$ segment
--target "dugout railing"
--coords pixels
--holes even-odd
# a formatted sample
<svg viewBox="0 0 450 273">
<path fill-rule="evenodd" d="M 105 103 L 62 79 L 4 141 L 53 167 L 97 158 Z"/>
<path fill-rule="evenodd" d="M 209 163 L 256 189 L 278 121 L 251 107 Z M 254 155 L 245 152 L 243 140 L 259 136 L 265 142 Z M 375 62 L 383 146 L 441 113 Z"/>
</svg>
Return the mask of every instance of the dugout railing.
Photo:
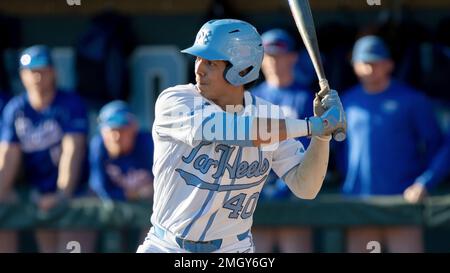
<svg viewBox="0 0 450 273">
<path fill-rule="evenodd" d="M 321 246 L 318 252 L 342 252 L 344 248 L 344 231 L 346 227 L 360 225 L 419 225 L 427 229 L 439 228 L 445 230 L 450 228 L 450 194 L 441 195 L 430 197 L 420 204 L 407 204 L 401 196 L 391 196 L 361 199 L 357 198 L 345 198 L 336 194 L 324 194 L 313 200 L 265 201 L 258 204 L 254 217 L 254 226 L 308 226 L 321 231 Z M 67 228 L 94 229 L 102 232 L 103 243 L 98 250 L 102 252 L 120 252 L 124 250 L 108 241 L 118 235 L 116 231 L 127 227 L 136 230 L 149 229 L 152 204 L 147 202 L 105 202 L 92 198 L 81 198 L 61 205 L 45 213 L 38 210 L 32 203 L 26 202 L 7 204 L 0 204 L 0 229 L 31 230 L 40 227 L 63 229 Z M 448 244 L 450 247 L 450 237 L 447 235 Z"/>
</svg>

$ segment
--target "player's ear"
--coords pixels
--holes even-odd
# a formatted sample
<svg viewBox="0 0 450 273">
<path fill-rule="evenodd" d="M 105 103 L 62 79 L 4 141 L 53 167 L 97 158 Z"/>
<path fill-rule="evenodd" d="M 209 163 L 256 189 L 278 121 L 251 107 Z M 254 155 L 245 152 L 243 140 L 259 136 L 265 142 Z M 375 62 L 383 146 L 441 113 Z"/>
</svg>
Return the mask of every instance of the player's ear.
<svg viewBox="0 0 450 273">
<path fill-rule="evenodd" d="M 139 130 L 139 124 L 137 120 L 135 118 L 129 125 L 130 130 L 131 130 L 133 135 L 136 135 Z"/>
<path fill-rule="evenodd" d="M 384 70 L 389 74 L 391 74 L 393 71 L 395 66 L 393 60 L 389 59 L 383 61 Z"/>
<path fill-rule="evenodd" d="M 133 119 L 132 126 L 135 131 L 138 131 L 139 127 L 138 121 L 135 119 L 134 121 Z"/>
<path fill-rule="evenodd" d="M 293 65 L 297 62 L 299 55 L 297 52 L 290 52 L 288 53 L 289 55 L 290 63 Z"/>
<path fill-rule="evenodd" d="M 50 70 L 50 76 L 52 81 L 52 85 L 56 88 L 57 82 L 57 76 L 56 69 L 52 67 Z"/>
</svg>

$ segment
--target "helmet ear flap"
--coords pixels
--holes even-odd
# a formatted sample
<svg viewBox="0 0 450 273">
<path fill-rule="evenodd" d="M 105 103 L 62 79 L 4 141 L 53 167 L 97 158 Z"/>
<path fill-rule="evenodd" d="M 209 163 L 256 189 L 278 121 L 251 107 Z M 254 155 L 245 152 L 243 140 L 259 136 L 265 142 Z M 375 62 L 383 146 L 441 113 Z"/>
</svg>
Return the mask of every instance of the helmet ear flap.
<svg viewBox="0 0 450 273">
<path fill-rule="evenodd" d="M 255 68 L 254 66 L 250 66 L 242 70 L 238 70 L 238 68 L 230 63 L 229 63 L 224 70 L 224 78 L 231 84 L 236 86 L 243 85 L 249 82 L 248 79 L 251 73 Z"/>
<path fill-rule="evenodd" d="M 244 83 L 244 77 L 241 77 L 239 73 L 241 73 L 240 72 L 237 67 L 230 64 L 224 71 L 225 75 L 224 78 L 231 84 L 235 86 L 243 85 Z"/>
<path fill-rule="evenodd" d="M 223 73 L 223 76 L 226 81 L 233 85 L 233 83 L 228 79 L 230 78 L 229 75 L 229 71 L 232 67 L 233 65 L 229 62 L 227 60 L 226 65 L 226 66 Z"/>
</svg>

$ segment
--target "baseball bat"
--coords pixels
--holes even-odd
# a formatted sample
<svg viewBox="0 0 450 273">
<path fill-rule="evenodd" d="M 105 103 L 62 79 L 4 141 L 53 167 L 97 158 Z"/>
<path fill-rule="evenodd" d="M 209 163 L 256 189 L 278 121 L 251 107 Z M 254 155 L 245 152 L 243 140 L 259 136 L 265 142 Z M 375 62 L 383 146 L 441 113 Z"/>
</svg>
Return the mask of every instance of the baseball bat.
<svg viewBox="0 0 450 273">
<path fill-rule="evenodd" d="M 319 85 L 321 89 L 331 90 L 330 88 L 324 72 L 319 49 L 316 33 L 315 26 L 310 6 L 308 0 L 288 0 L 290 9 L 293 15 L 297 29 L 299 30 L 301 37 L 310 57 L 314 67 L 317 76 L 319 80 Z M 337 129 L 333 134 L 333 138 L 337 141 L 343 141 L 346 137 L 346 133 L 344 129 Z"/>
</svg>

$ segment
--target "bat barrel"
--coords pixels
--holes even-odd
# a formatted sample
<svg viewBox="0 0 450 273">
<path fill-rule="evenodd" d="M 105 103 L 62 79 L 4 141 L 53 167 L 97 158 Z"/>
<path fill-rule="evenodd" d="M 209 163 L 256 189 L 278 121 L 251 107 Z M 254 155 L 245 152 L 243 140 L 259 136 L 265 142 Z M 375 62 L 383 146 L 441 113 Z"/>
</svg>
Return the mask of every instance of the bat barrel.
<svg viewBox="0 0 450 273">
<path fill-rule="evenodd" d="M 327 93 L 330 89 L 328 82 L 325 77 L 324 69 L 323 69 L 316 33 L 313 18 L 308 0 L 288 0 L 289 5 L 297 27 L 313 64 L 316 74 L 319 79 L 319 83 L 321 90 L 328 90 L 325 92 L 320 93 Z M 344 129 L 338 129 L 333 134 L 333 138 L 337 141 L 342 141 L 346 138 L 346 134 Z"/>
</svg>

